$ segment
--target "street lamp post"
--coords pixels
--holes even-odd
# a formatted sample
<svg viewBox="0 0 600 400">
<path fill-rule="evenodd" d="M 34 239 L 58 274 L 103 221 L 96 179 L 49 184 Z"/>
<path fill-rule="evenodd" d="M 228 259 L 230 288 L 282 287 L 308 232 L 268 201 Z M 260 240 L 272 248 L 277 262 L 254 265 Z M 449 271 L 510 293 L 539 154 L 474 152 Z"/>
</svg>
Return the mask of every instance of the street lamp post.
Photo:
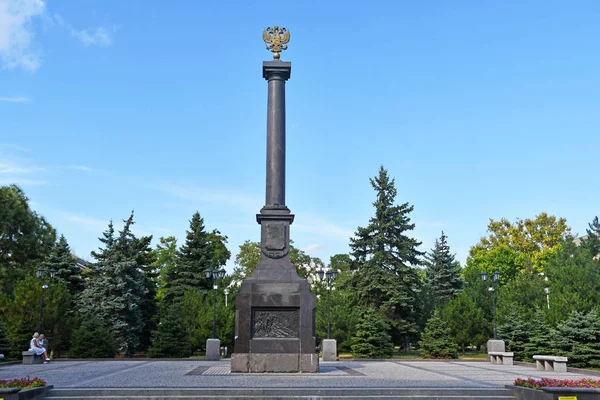
<svg viewBox="0 0 600 400">
<path fill-rule="evenodd" d="M 224 290 L 225 298 L 225 307 L 227 307 L 228 301 L 229 288 L 225 288 Z"/>
<path fill-rule="evenodd" d="M 48 270 L 40 266 L 36 271 L 37 278 L 41 279 L 42 283 L 42 288 L 40 302 L 40 310 L 39 321 L 38 332 L 42 333 L 43 327 L 43 314 L 44 296 L 44 292 L 48 287 L 48 285 L 44 283 L 44 277 L 46 273 L 49 273 L 51 279 L 54 279 L 56 272 L 55 268 Z"/>
<path fill-rule="evenodd" d="M 488 290 L 492 292 L 493 310 L 493 339 L 495 340 L 497 339 L 496 318 L 496 303 L 495 288 L 495 284 L 499 281 L 500 273 L 497 269 L 493 274 L 491 281 L 491 285 Z M 487 281 L 488 275 L 485 271 L 481 275 L 482 281 Z"/>
<path fill-rule="evenodd" d="M 328 295 L 327 299 L 328 305 L 327 331 L 327 339 L 331 339 L 330 318 L 330 302 L 331 282 L 337 278 L 338 273 L 337 269 L 329 270 L 326 272 L 322 269 L 318 270 L 319 278 L 321 281 L 325 280 L 327 285 L 326 287 Z"/>
<path fill-rule="evenodd" d="M 213 311 L 212 334 L 212 339 L 216 339 L 216 291 L 217 287 L 216 282 L 217 279 L 222 279 L 225 275 L 225 269 L 219 270 L 206 270 L 205 272 L 206 278 L 210 280 L 213 288 Z"/>
<path fill-rule="evenodd" d="M 544 291 L 546 295 L 547 305 L 548 310 L 550 310 L 550 299 L 549 301 L 550 288 L 545 286 Z"/>
</svg>

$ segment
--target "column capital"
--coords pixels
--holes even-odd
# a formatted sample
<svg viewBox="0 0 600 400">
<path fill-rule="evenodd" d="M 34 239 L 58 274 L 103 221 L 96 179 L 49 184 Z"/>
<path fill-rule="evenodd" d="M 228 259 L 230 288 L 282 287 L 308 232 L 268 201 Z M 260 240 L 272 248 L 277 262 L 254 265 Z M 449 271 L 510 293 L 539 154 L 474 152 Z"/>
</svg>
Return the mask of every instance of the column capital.
<svg viewBox="0 0 600 400">
<path fill-rule="evenodd" d="M 272 61 L 263 61 L 263 77 L 267 80 L 276 79 L 280 79 L 286 81 L 290 78 L 291 74 L 291 62 L 286 62 L 276 60 Z"/>
</svg>

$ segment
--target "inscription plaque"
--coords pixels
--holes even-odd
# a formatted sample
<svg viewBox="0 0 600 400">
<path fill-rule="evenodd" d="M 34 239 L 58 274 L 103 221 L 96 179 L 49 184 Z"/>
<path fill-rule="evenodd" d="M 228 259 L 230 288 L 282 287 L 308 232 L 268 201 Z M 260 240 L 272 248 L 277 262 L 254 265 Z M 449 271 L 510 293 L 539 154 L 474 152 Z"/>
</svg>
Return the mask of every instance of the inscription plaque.
<svg viewBox="0 0 600 400">
<path fill-rule="evenodd" d="M 286 245 L 286 238 L 285 225 L 282 223 L 269 223 L 266 228 L 266 240 L 265 247 L 267 250 L 274 251 L 272 250 L 279 251 L 284 250 Z"/>
<path fill-rule="evenodd" d="M 262 310 L 258 309 L 253 311 L 253 338 L 297 338 L 299 335 L 299 309 L 277 310 Z"/>
</svg>

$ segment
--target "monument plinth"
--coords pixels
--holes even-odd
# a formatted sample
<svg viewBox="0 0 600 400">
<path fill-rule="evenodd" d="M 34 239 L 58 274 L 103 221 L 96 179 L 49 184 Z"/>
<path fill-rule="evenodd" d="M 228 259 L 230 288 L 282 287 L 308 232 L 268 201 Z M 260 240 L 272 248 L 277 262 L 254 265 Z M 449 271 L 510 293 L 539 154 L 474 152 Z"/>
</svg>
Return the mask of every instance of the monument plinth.
<svg viewBox="0 0 600 400">
<path fill-rule="evenodd" d="M 282 372 L 318 372 L 318 355 L 315 348 L 315 298 L 306 279 L 299 278 L 289 259 L 290 241 L 289 229 L 295 217 L 285 205 L 285 83 L 291 76 L 291 63 L 279 61 L 279 53 L 287 48 L 286 44 L 289 40 L 289 30 L 275 26 L 262 33 L 268 49 L 274 52 L 274 61 L 263 62 L 263 76 L 268 82 L 267 129 L 266 202 L 256 217 L 261 227 L 261 258 L 253 274 L 242 282 L 240 292 L 236 298 L 235 350 L 231 357 L 231 371 L 249 373 Z"/>
</svg>

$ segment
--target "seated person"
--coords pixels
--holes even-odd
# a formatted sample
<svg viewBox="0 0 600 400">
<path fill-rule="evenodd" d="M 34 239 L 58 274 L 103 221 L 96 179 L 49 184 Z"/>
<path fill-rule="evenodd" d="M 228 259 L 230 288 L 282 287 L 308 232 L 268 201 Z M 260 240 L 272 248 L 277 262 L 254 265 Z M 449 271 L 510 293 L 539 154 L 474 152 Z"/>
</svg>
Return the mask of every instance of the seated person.
<svg viewBox="0 0 600 400">
<path fill-rule="evenodd" d="M 44 363 L 48 363 L 50 360 L 47 355 L 46 351 L 39 342 L 39 338 L 43 340 L 44 336 L 44 334 L 40 335 L 36 332 L 33 336 L 32 341 L 31 339 L 29 351 L 35 352 L 34 353 L 34 354 L 39 356 L 39 355 L 43 356 L 44 362 Z"/>
</svg>

